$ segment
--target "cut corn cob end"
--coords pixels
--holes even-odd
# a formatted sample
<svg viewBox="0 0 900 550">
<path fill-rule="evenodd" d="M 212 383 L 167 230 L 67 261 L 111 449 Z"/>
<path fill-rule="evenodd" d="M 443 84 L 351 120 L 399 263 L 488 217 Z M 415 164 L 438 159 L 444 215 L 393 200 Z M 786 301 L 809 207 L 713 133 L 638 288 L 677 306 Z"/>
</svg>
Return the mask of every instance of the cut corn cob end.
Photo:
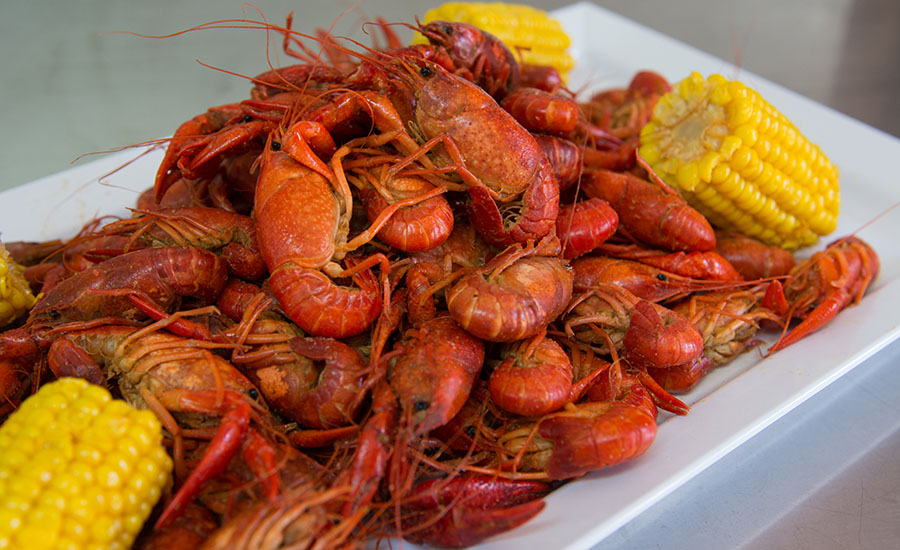
<svg viewBox="0 0 900 550">
<path fill-rule="evenodd" d="M 0 242 L 0 327 L 6 326 L 29 311 L 34 305 L 36 300 L 23 274 L 23 268 L 13 261 L 2 242 Z"/>
<path fill-rule="evenodd" d="M 161 443 L 161 424 L 151 411 L 134 409 L 124 401 L 113 399 L 107 390 L 77 378 L 62 378 L 45 385 L 21 405 L 0 428 L 0 525 L 0 549 L 129 549 L 170 477 L 172 462 Z"/>
<path fill-rule="evenodd" d="M 558 21 L 554 19 L 545 11 L 526 5 L 495 2 L 450 2 L 430 10 L 425 14 L 424 23 L 438 20 L 467 23 L 493 35 L 502 41 L 513 53 L 520 63 L 555 67 L 564 80 L 574 65 L 574 59 L 568 52 L 571 40 Z M 423 43 L 427 41 L 422 35 L 416 33 L 413 43 Z"/>
<path fill-rule="evenodd" d="M 808 141 L 787 118 L 775 109 L 755 91 L 738 81 L 729 81 L 720 75 L 712 75 L 706 80 L 698 73 L 693 73 L 658 101 L 652 120 L 642 129 L 639 154 L 666 182 L 678 189 L 689 203 L 707 217 L 714 226 L 741 232 L 770 244 L 792 249 L 815 243 L 819 236 L 829 234 L 836 228 L 840 201 L 837 169 L 815 144 Z"/>
</svg>

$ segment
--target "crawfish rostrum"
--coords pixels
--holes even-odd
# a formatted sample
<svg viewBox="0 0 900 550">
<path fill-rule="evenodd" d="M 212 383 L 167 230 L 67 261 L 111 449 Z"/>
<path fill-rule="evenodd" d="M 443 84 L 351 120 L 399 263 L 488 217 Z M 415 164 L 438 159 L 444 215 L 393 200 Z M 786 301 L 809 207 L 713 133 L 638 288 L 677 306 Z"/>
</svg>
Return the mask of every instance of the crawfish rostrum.
<svg viewBox="0 0 900 550">
<path fill-rule="evenodd" d="M 258 75 L 249 99 L 208 110 L 180 126 L 170 140 L 152 188 L 141 196 L 132 219 L 91 224 L 69 241 L 9 244 L 41 298 L 25 321 L 0 335 L 0 374 L 4 415 L 41 383 L 56 376 L 75 376 L 110 387 L 133 405 L 153 410 L 162 420 L 175 464 L 175 484 L 137 544 L 144 549 L 181 542 L 204 548 L 256 548 L 255 536 L 273 548 L 355 548 L 368 536 L 400 536 L 419 543 L 451 547 L 470 545 L 526 522 L 544 507 L 541 498 L 560 482 L 643 455 L 655 438 L 659 410 L 685 415 L 689 408 L 672 394 L 692 389 L 705 373 L 758 344 L 757 331 L 803 319 L 772 348 L 782 349 L 820 327 L 863 294 L 878 272 L 878 255 L 858 237 L 845 238 L 797 265 L 785 251 L 752 243 L 734 245 L 676 193 L 657 184 L 635 158 L 636 136 L 668 82 L 645 71 L 625 90 L 609 90 L 581 103 L 557 81 L 538 83 L 533 68 L 524 75 L 509 50 L 474 26 L 437 22 L 420 28 L 431 44 L 403 47 L 386 24 L 388 50 L 351 52 L 323 32 L 317 38 L 286 29 L 286 50 L 302 62 Z M 311 57 L 303 39 L 321 43 L 329 61 Z"/>
</svg>

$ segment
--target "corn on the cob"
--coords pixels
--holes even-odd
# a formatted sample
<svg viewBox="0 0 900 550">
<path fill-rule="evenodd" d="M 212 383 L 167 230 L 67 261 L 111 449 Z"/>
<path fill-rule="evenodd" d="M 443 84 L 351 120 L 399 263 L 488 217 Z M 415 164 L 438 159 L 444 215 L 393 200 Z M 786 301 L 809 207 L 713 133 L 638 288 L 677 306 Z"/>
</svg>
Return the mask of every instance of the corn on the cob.
<svg viewBox="0 0 900 550">
<path fill-rule="evenodd" d="M 467 23 L 475 26 L 499 38 L 514 54 L 519 62 L 529 64 L 555 67 L 564 79 L 574 65 L 574 59 L 567 53 L 571 40 L 562 28 L 561 24 L 544 11 L 525 5 L 501 3 L 459 2 L 449 2 L 428 11 L 425 15 L 424 23 L 437 20 Z M 416 41 L 424 41 L 424 37 L 417 35 Z"/>
<path fill-rule="evenodd" d="M 27 312 L 34 304 L 36 300 L 27 282 L 24 277 L 22 268 L 12 260 L 4 245 L 0 241 L 0 327 L 7 325 Z"/>
<path fill-rule="evenodd" d="M 840 201 L 837 169 L 817 146 L 808 141 L 785 116 L 778 112 L 755 91 L 737 81 L 729 81 L 720 75 L 711 75 L 706 81 L 699 73 L 693 73 L 658 102 L 652 120 L 642 129 L 639 153 L 664 180 L 680 190 L 688 202 L 706 216 L 713 225 L 743 233 L 768 243 L 790 249 L 811 244 L 836 228 Z"/>
<path fill-rule="evenodd" d="M 161 424 L 152 412 L 136 410 L 123 401 L 113 399 L 105 389 L 76 378 L 63 378 L 45 385 L 21 405 L 0 428 L 0 543 L 0 549 L 128 549 L 149 515 L 170 475 L 172 462 L 161 443 Z"/>
</svg>

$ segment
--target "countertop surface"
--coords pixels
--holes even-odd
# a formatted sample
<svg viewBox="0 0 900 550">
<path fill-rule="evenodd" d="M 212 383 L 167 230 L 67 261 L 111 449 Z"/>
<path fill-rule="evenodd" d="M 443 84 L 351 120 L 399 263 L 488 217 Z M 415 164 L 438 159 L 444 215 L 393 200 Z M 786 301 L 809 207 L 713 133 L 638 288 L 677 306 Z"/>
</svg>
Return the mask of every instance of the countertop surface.
<svg viewBox="0 0 900 550">
<path fill-rule="evenodd" d="M 164 39 L 142 38 L 129 33 L 164 35 L 212 20 L 242 18 L 242 9 L 257 18 L 253 7 L 234 1 L 53 1 L 7 0 L 0 4 L 0 92 L 5 109 L 0 142 L 0 190 L 8 189 L 90 160 L 93 154 L 170 135 L 178 124 L 212 106 L 244 99 L 249 84 L 227 72 L 253 76 L 266 67 L 265 36 L 239 30 L 204 30 Z M 752 438 L 600 543 L 595 549 L 641 548 L 866 549 L 900 548 L 900 415 L 896 404 L 900 390 L 900 343 L 895 342 Z M 632 1 L 612 0 L 595 3 L 742 67 L 892 135 L 900 137 L 900 2 L 893 0 Z M 410 1 L 311 2 L 274 0 L 254 3 L 265 17 L 280 24 L 292 9 L 295 29 L 327 28 L 340 16 L 335 29 L 348 33 L 376 15 L 408 23 L 425 12 L 422 3 Z M 274 64 L 285 64 L 278 37 L 272 36 L 268 48 Z M 563 7 L 568 1 L 533 2 L 545 9 Z"/>
</svg>

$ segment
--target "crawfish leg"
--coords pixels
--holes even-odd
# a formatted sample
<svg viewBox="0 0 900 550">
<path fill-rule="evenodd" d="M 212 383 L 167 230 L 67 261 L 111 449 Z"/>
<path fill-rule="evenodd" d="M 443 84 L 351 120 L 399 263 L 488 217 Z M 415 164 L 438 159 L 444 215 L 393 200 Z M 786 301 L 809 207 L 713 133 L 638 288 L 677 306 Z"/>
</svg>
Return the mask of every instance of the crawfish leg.
<svg viewBox="0 0 900 550">
<path fill-rule="evenodd" d="M 794 329 L 783 336 L 770 348 L 767 354 L 786 348 L 812 333 L 820 329 L 830 321 L 845 307 L 850 303 L 852 296 L 845 288 L 841 288 L 829 294 L 801 323 L 799 323 Z"/>
<path fill-rule="evenodd" d="M 226 414 L 220 426 L 200 462 L 176 494 L 160 516 L 155 525 L 156 530 L 164 527 L 181 514 L 199 493 L 204 482 L 222 473 L 230 460 L 238 450 L 249 426 L 250 412 L 250 406 L 246 403 L 233 409 Z"/>
</svg>

